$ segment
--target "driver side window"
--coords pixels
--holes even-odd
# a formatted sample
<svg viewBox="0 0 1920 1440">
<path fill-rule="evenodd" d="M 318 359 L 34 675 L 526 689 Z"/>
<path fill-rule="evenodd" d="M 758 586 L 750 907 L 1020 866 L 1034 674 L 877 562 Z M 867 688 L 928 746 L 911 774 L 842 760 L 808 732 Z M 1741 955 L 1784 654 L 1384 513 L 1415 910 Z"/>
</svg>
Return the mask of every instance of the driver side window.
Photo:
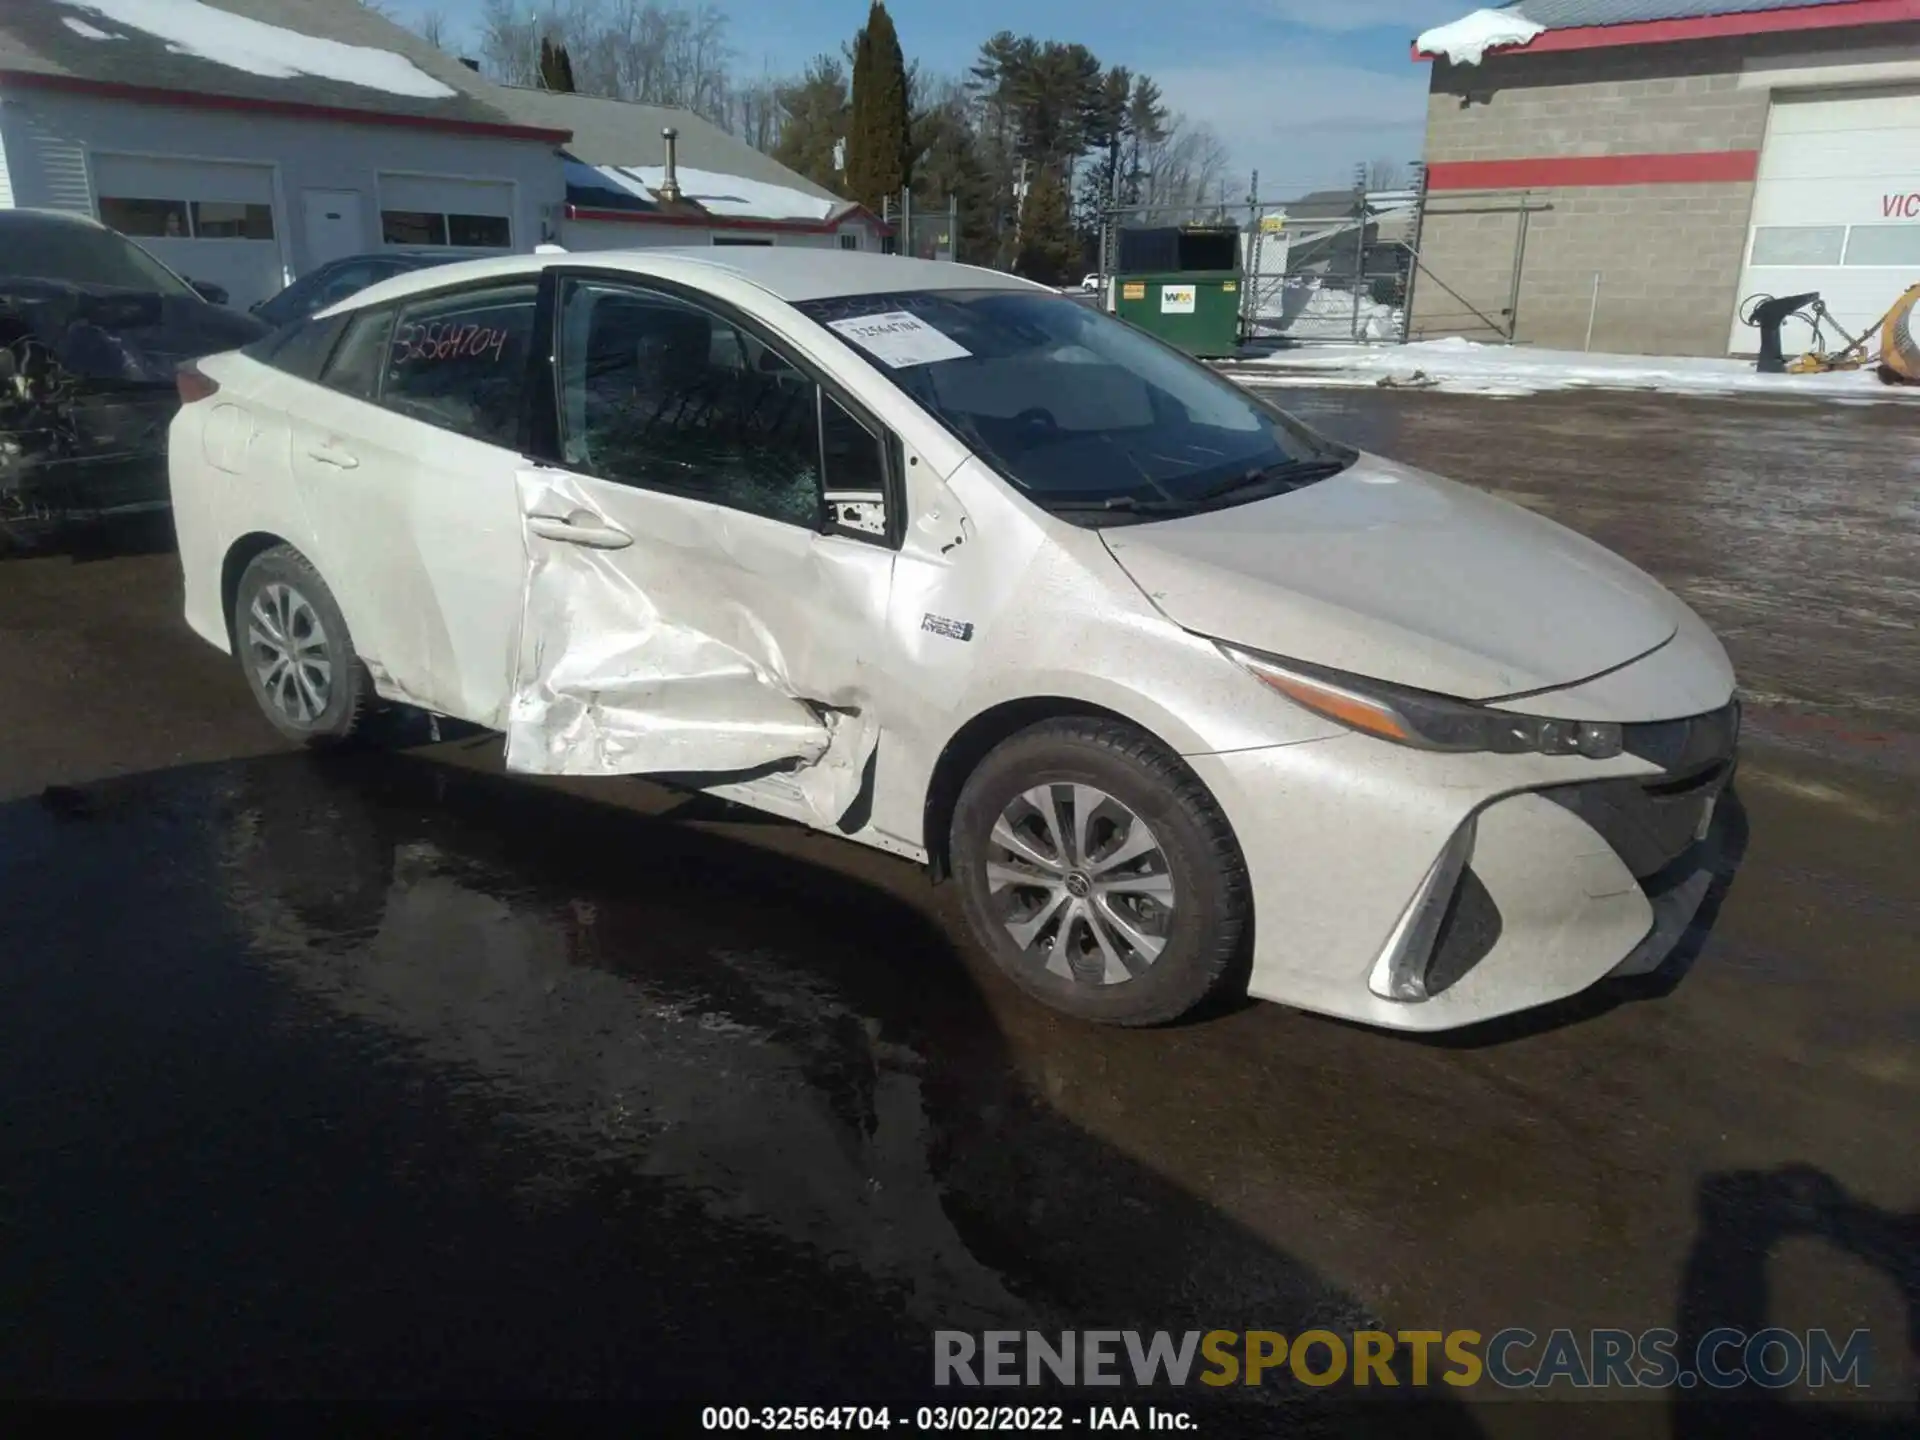
<svg viewBox="0 0 1920 1440">
<path fill-rule="evenodd" d="M 779 353 L 725 318 L 679 298 L 620 283 L 571 277 L 561 281 L 559 366 L 563 455 L 568 464 L 615 482 L 676 493 L 808 528 L 822 526 L 824 496 L 818 386 Z"/>
</svg>

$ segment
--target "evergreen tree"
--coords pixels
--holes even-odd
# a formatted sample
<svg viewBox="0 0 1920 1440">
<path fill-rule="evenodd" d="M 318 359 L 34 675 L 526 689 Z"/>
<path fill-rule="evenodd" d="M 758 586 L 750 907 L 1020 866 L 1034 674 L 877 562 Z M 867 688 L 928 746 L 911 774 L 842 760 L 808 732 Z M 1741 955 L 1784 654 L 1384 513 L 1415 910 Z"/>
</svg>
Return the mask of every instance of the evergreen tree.
<svg viewBox="0 0 1920 1440">
<path fill-rule="evenodd" d="M 542 88 L 559 93 L 574 93 L 576 88 L 569 53 L 564 43 L 555 43 L 551 38 L 542 38 L 539 65 L 539 76 Z"/>
<path fill-rule="evenodd" d="M 774 158 L 803 176 L 836 193 L 844 193 L 843 160 L 836 163 L 835 150 L 849 135 L 849 94 L 847 72 L 835 57 L 824 55 L 815 57 L 800 80 L 781 86 L 776 94 L 781 114 L 780 138 L 772 153 Z"/>
<path fill-rule="evenodd" d="M 855 38 L 845 182 L 849 196 L 878 213 L 889 199 L 896 199 L 911 181 L 912 145 L 909 86 L 904 56 L 891 18 L 881 0 L 873 0 L 867 23 Z"/>
<path fill-rule="evenodd" d="M 1017 273 L 1043 284 L 1058 285 L 1065 283 L 1080 261 L 1082 249 L 1073 231 L 1069 214 L 1067 190 L 1060 175 L 1051 167 L 1042 167 L 1030 182 L 1022 218 L 1020 250 L 1016 265 Z"/>
</svg>

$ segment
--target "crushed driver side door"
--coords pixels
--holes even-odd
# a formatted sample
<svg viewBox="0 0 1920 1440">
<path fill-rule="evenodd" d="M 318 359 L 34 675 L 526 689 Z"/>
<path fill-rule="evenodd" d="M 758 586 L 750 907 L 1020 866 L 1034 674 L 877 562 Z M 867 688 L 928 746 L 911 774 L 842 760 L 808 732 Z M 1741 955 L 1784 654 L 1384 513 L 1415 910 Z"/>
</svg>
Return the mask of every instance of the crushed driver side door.
<svg viewBox="0 0 1920 1440">
<path fill-rule="evenodd" d="M 528 467 L 518 478 L 528 566 L 508 731 L 509 769 L 572 775 L 648 774 L 747 787 L 749 802 L 827 827 L 840 822 L 862 793 L 884 719 L 873 708 L 872 663 L 883 634 L 895 553 L 887 524 L 891 449 L 879 425 L 831 386 L 793 363 L 751 322 L 706 300 L 615 275 L 565 272 L 554 277 L 554 463 Z"/>
</svg>

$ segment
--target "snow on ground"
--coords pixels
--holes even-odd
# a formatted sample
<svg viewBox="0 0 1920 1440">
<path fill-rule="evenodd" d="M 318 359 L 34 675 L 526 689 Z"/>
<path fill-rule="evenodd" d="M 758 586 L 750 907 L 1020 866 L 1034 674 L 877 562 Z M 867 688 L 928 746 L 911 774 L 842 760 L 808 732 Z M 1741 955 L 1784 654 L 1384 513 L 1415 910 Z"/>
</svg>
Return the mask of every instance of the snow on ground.
<svg viewBox="0 0 1920 1440">
<path fill-rule="evenodd" d="M 197 0 L 55 0 L 60 4 L 89 12 L 128 29 L 138 30 L 161 39 L 175 53 L 189 55 L 259 76 L 282 78 L 304 75 L 417 98 L 447 98 L 458 92 L 425 73 L 403 56 L 377 48 L 351 45 L 308 35 L 221 10 Z"/>
<path fill-rule="evenodd" d="M 79 19 L 63 16 L 63 24 L 75 33 L 85 38 L 93 40 L 112 40 L 121 38 L 100 30 Z"/>
<path fill-rule="evenodd" d="M 825 221 L 838 203 L 783 186 L 681 166 L 676 173 L 683 195 L 717 216 L 768 219 L 798 219 Z M 656 192 L 665 179 L 665 167 L 649 166 L 599 167 L 614 170 Z"/>
<path fill-rule="evenodd" d="M 1920 402 L 1920 387 L 1887 386 L 1872 369 L 1810 376 L 1757 374 L 1752 361 L 1728 358 L 1658 357 L 1600 354 L 1483 344 L 1456 337 L 1394 346 L 1306 345 L 1225 367 L 1241 383 L 1263 387 L 1390 385 L 1502 397 L 1575 389 L 1637 390 L 1700 396 L 1761 396 L 1814 399 L 1857 404 L 1890 401 Z"/>
<path fill-rule="evenodd" d="M 1455 64 L 1478 64 L 1489 49 L 1512 46 L 1525 46 L 1546 29 L 1512 9 L 1480 9 L 1451 23 L 1425 31 L 1415 41 L 1416 52 L 1426 55 L 1444 55 Z"/>
</svg>

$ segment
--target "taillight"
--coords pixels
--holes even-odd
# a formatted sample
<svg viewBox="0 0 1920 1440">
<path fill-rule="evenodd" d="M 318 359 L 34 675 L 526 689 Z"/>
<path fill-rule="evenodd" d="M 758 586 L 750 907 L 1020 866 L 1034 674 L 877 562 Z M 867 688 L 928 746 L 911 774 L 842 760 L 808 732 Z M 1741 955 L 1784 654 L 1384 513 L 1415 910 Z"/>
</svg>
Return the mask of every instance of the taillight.
<svg viewBox="0 0 1920 1440">
<path fill-rule="evenodd" d="M 183 405 L 192 403 L 209 398 L 219 392 L 218 382 L 204 374 L 195 363 L 189 362 L 179 366 L 176 371 L 176 382 Z"/>
</svg>

